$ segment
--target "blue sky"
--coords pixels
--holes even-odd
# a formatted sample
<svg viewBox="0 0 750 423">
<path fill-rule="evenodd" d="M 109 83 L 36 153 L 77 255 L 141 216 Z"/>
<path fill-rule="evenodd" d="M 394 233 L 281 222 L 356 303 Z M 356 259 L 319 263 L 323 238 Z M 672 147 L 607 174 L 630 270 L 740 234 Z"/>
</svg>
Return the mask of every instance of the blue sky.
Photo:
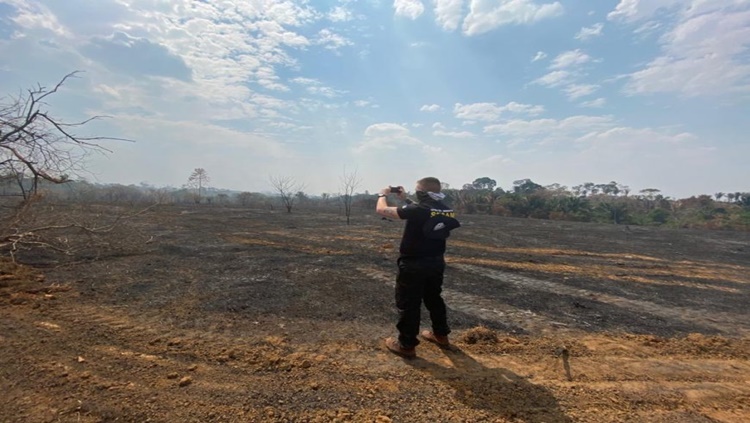
<svg viewBox="0 0 750 423">
<path fill-rule="evenodd" d="M 422 176 L 434 175 L 455 187 L 487 175 L 508 189 L 516 179 L 529 178 L 541 184 L 624 183 L 635 191 L 656 186 L 672 197 L 750 190 L 750 119 L 750 0 L 395 0 L 347 0 L 305 1 L 273 0 L 0 0 L 0 93 L 15 93 L 38 82 L 49 86 L 74 69 L 86 71 L 51 100 L 51 111 L 71 121 L 98 114 L 112 117 L 86 128 L 87 132 L 136 140 L 103 144 L 113 153 L 90 157 L 84 177 L 90 181 L 182 186 L 194 168 L 204 167 L 216 187 L 253 191 L 270 190 L 269 175 L 292 176 L 305 183 L 308 193 L 338 192 L 343 169 L 359 171 L 362 192 L 393 184 L 411 185 Z"/>
</svg>

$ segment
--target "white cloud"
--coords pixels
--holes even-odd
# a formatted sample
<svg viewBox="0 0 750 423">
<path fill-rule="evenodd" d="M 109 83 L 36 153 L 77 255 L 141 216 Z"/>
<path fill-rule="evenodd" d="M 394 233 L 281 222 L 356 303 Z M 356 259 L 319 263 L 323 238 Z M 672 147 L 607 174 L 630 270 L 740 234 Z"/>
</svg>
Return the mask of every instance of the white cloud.
<svg viewBox="0 0 750 423">
<path fill-rule="evenodd" d="M 424 10 L 424 6 L 421 0 L 394 0 L 393 8 L 395 9 L 395 16 L 402 16 L 414 20 L 423 14 Z"/>
<path fill-rule="evenodd" d="M 522 104 L 514 102 L 510 102 L 504 106 L 499 106 L 494 103 L 480 103 L 466 104 L 456 103 L 454 107 L 454 113 L 456 118 L 468 121 L 477 121 L 490 122 L 498 120 L 501 114 L 507 112 L 532 115 L 533 116 L 542 113 L 544 110 L 543 106 Z"/>
<path fill-rule="evenodd" d="M 333 32 L 329 29 L 323 29 L 318 32 L 318 37 L 315 42 L 319 45 L 323 45 L 327 49 L 335 51 L 343 47 L 353 45 L 352 41 L 340 35 Z"/>
<path fill-rule="evenodd" d="M 294 123 L 286 122 L 272 122 L 267 125 L 273 128 L 288 129 L 296 130 L 305 129 L 309 129 L 309 127 L 300 126 L 300 125 Z"/>
<path fill-rule="evenodd" d="M 396 135 L 400 136 L 409 135 L 409 130 L 401 125 L 393 123 L 381 123 L 377 124 L 374 124 L 367 127 L 364 132 L 365 137 L 381 136 L 385 134 L 390 135 Z"/>
<path fill-rule="evenodd" d="M 465 0 L 433 0 L 435 7 L 434 12 L 436 21 L 445 31 L 453 31 L 457 29 L 463 16 L 463 9 Z"/>
<path fill-rule="evenodd" d="M 305 90 L 310 94 L 319 95 L 330 98 L 338 97 L 342 94 L 346 94 L 346 91 L 338 90 L 324 85 L 319 81 L 315 79 L 303 77 L 297 77 L 290 80 L 292 82 L 296 84 L 305 86 Z"/>
<path fill-rule="evenodd" d="M 579 83 L 582 73 L 579 68 L 583 65 L 593 60 L 590 56 L 578 49 L 560 53 L 552 62 L 549 66 L 551 71 L 531 83 L 551 88 L 560 88 L 570 100 L 575 100 L 581 97 L 589 95 L 599 89 L 599 85 L 587 83 Z"/>
<path fill-rule="evenodd" d="M 48 8 L 41 4 L 15 0 L 0 2 L 1 3 L 7 2 L 17 9 L 17 15 L 11 19 L 16 24 L 26 30 L 44 30 L 52 32 L 54 35 L 67 38 L 71 38 L 72 34 L 68 28 L 61 24 L 57 18 Z M 24 36 L 27 34 L 17 34 L 14 36 Z"/>
<path fill-rule="evenodd" d="M 307 87 L 307 91 L 312 94 L 321 95 L 328 98 L 333 98 L 338 97 L 347 92 L 343 91 L 336 90 L 330 87 L 322 86 L 317 87 L 313 86 L 314 87 Z"/>
<path fill-rule="evenodd" d="M 472 132 L 466 131 L 453 131 L 435 130 L 432 135 L 439 136 L 449 137 L 456 138 L 470 138 L 476 136 Z"/>
<path fill-rule="evenodd" d="M 192 116 L 202 119 L 237 119 L 293 113 L 293 107 L 269 110 L 264 105 L 254 104 L 254 90 L 261 88 L 282 92 L 290 90 L 280 80 L 276 72 L 280 67 L 296 68 L 298 64 L 292 50 L 310 47 L 311 41 L 296 31 L 298 27 L 320 18 L 319 14 L 305 4 L 287 0 L 265 0 L 262 8 L 251 2 L 196 2 L 189 5 L 176 2 L 170 5 L 144 0 L 136 0 L 125 14 L 109 17 L 96 27 L 81 23 L 81 19 L 70 18 L 70 10 L 61 16 L 68 16 L 66 21 L 75 39 L 54 38 L 73 57 L 80 57 L 84 48 L 91 45 L 90 36 L 80 32 L 82 27 L 103 39 L 115 32 L 123 34 L 120 39 L 145 40 L 181 60 L 189 71 L 190 81 L 175 81 L 143 77 L 134 79 L 121 69 L 102 69 L 102 60 L 87 58 L 86 66 L 93 85 L 103 84 L 118 90 L 123 101 L 106 103 L 113 111 L 138 108 L 147 113 L 162 116 Z M 112 114 L 111 110 L 102 110 L 106 114 Z"/>
<path fill-rule="evenodd" d="M 580 104 L 582 107 L 595 108 L 599 108 L 604 107 L 606 103 L 606 99 L 604 98 L 598 98 L 596 99 L 584 102 Z"/>
<path fill-rule="evenodd" d="M 544 52 L 542 51 L 538 51 L 535 56 L 532 60 L 532 63 L 541 60 L 545 59 L 548 55 Z"/>
<path fill-rule="evenodd" d="M 585 41 L 591 38 L 596 37 L 601 35 L 604 25 L 601 23 L 597 23 L 590 27 L 583 27 L 578 33 L 574 38 L 582 41 Z"/>
<path fill-rule="evenodd" d="M 469 13 L 466 17 L 463 24 L 463 32 L 468 36 L 483 34 L 503 25 L 514 24 L 528 24 L 541 20 L 558 16 L 563 13 L 563 7 L 560 2 L 539 4 L 532 0 L 470 0 Z"/>
<path fill-rule="evenodd" d="M 502 112 L 502 109 L 494 103 L 483 103 L 465 104 L 457 103 L 454 107 L 454 111 L 456 118 L 465 120 L 486 121 L 493 121 L 497 120 Z"/>
<path fill-rule="evenodd" d="M 305 85 L 318 85 L 321 83 L 317 80 L 312 78 L 300 77 L 296 77 L 290 80 L 290 81 L 296 84 Z"/>
<path fill-rule="evenodd" d="M 737 92 L 750 93 L 750 61 L 747 56 L 750 49 L 750 10 L 747 6 L 740 10 L 728 8 L 709 11 L 698 15 L 693 9 L 684 10 L 679 18 L 679 22 L 661 37 L 662 54 L 650 62 L 642 69 L 631 74 L 630 79 L 625 88 L 626 92 L 633 94 L 669 92 L 690 96 L 709 96 L 724 95 Z M 695 1 L 694 8 L 704 4 Z"/>
<path fill-rule="evenodd" d="M 329 12 L 327 16 L 330 21 L 337 22 L 343 22 L 352 20 L 354 18 L 353 14 L 350 10 L 345 7 L 341 6 L 336 6 Z"/>
<path fill-rule="evenodd" d="M 354 100 L 354 105 L 358 107 L 366 107 L 372 103 L 370 101 L 362 100 L 356 100 L 355 102 Z"/>
<path fill-rule="evenodd" d="M 522 104 L 514 102 L 511 102 L 500 108 L 504 111 L 521 114 L 527 114 L 531 116 L 535 116 L 540 114 L 545 111 L 544 107 L 539 105 L 532 105 Z"/>
<path fill-rule="evenodd" d="M 637 128 L 618 126 L 602 131 L 593 131 L 577 139 L 578 142 L 593 143 L 598 143 L 609 148 L 638 145 L 645 142 L 651 144 L 664 143 L 672 145 L 677 145 L 698 139 L 692 134 L 683 132 L 675 134 L 650 128 Z"/>
<path fill-rule="evenodd" d="M 553 138 L 558 139 L 575 139 L 589 133 L 608 129 L 615 126 L 615 122 L 611 116 L 591 116 L 582 115 L 565 118 L 561 120 L 553 119 L 547 119 L 525 120 L 517 119 L 499 124 L 489 125 L 484 128 L 484 132 L 488 134 L 495 134 L 504 135 L 512 137 L 527 138 L 541 137 L 541 139 Z"/>
<path fill-rule="evenodd" d="M 613 11 L 608 14 L 608 19 L 611 20 L 635 21 L 651 17 L 658 11 L 672 8 L 680 4 L 687 5 L 691 0 L 621 0 Z"/>
<path fill-rule="evenodd" d="M 434 122 L 432 126 L 433 129 L 445 129 L 445 126 L 440 122 Z"/>
<path fill-rule="evenodd" d="M 559 70 L 557 71 L 553 71 L 533 81 L 533 83 L 549 87 L 556 87 L 561 86 L 566 84 L 571 80 L 572 74 L 567 71 Z"/>
<path fill-rule="evenodd" d="M 364 140 L 353 150 L 357 153 L 362 153 L 371 150 L 395 150 L 399 148 L 418 148 L 423 151 L 430 152 L 439 152 L 441 148 L 428 145 L 412 135 L 407 127 L 393 123 L 379 123 L 368 126 L 364 132 Z"/>
<path fill-rule="evenodd" d="M 598 90 L 600 86 L 592 84 L 571 84 L 566 86 L 563 90 L 567 95 L 570 100 L 575 100 L 581 97 L 589 96 Z"/>
<path fill-rule="evenodd" d="M 423 105 L 420 109 L 420 111 L 425 112 L 436 112 L 441 110 L 442 109 L 439 105 L 435 104 L 430 104 L 432 105 Z"/>
<path fill-rule="evenodd" d="M 713 96 L 741 92 L 750 92 L 750 61 L 746 58 L 750 45 L 750 2 L 743 0 L 708 1 L 704 0 L 621 0 L 607 18 L 613 21 L 639 25 L 634 31 L 635 33 L 664 31 L 661 37 L 662 53 L 642 69 L 630 75 L 630 80 L 625 89 L 626 93 L 635 94 L 667 92 L 682 94 L 686 96 Z"/>
<path fill-rule="evenodd" d="M 550 64 L 550 69 L 563 69 L 580 65 L 591 61 L 591 57 L 583 52 L 579 49 L 575 49 L 577 50 L 567 51 L 560 54 L 553 60 L 551 66 Z"/>
<path fill-rule="evenodd" d="M 93 87 L 93 91 L 97 93 L 100 93 L 105 94 L 112 97 L 116 99 L 120 99 L 121 97 L 120 93 L 118 89 L 105 84 L 100 84 L 98 85 Z"/>
</svg>

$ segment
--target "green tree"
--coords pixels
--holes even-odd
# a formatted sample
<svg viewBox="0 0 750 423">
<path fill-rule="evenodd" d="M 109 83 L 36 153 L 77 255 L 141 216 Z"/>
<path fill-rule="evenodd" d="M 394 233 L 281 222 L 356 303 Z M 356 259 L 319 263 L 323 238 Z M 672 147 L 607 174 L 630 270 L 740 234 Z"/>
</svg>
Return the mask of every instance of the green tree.
<svg viewBox="0 0 750 423">
<path fill-rule="evenodd" d="M 654 223 L 661 224 L 666 224 L 669 219 L 670 215 L 669 211 L 664 209 L 658 208 L 651 211 L 648 215 L 649 219 Z"/>
<path fill-rule="evenodd" d="M 544 187 L 534 182 L 530 179 L 520 179 L 522 180 L 517 180 L 513 182 L 514 186 L 514 192 L 518 194 L 527 195 L 532 194 L 539 190 L 543 190 Z"/>
<path fill-rule="evenodd" d="M 481 177 L 483 178 L 478 178 L 473 181 L 472 186 L 476 189 L 484 189 L 492 191 L 497 184 L 495 180 L 488 177 Z"/>
</svg>

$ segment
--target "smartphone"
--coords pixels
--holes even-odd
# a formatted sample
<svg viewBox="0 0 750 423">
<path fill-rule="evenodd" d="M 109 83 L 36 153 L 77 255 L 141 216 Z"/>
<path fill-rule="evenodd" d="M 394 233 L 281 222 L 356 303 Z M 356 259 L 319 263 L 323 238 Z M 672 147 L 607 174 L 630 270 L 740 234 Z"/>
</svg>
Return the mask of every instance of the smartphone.
<svg viewBox="0 0 750 423">
<path fill-rule="evenodd" d="M 400 187 L 395 187 L 391 186 L 390 188 L 390 192 L 394 194 L 398 194 L 402 192 Z"/>
</svg>

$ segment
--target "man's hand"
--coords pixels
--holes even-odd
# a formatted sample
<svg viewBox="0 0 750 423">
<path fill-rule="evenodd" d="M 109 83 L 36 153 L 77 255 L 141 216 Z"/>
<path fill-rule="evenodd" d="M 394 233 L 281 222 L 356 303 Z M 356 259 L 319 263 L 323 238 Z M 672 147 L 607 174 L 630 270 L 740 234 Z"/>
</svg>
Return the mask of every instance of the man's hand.
<svg viewBox="0 0 750 423">
<path fill-rule="evenodd" d="M 391 192 L 391 187 L 389 186 L 380 190 L 379 193 L 381 197 L 378 199 L 376 207 L 376 213 L 384 217 L 392 219 L 397 219 L 399 218 L 397 210 L 397 207 L 389 207 L 387 203 L 387 197 Z M 402 186 L 401 191 L 398 195 L 399 198 L 405 198 L 405 193 Z"/>
<path fill-rule="evenodd" d="M 405 190 L 403 186 L 398 186 L 397 188 L 401 191 L 397 194 L 396 194 L 398 198 L 402 200 L 406 199 L 406 194 Z M 388 186 L 388 187 L 381 189 L 379 193 L 382 195 L 386 195 L 392 194 L 391 190 L 391 186 Z"/>
</svg>

